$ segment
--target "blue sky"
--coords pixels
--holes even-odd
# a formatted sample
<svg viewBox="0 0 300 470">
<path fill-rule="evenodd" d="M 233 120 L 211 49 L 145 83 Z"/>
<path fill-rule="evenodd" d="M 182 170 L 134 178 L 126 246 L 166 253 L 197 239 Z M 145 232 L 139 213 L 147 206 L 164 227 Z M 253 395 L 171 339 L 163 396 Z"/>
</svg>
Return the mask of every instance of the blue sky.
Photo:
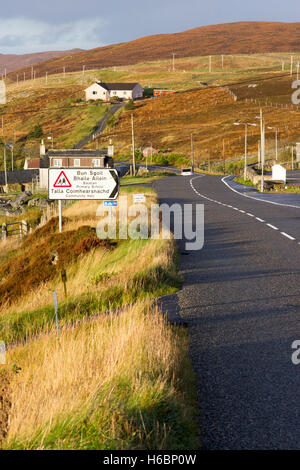
<svg viewBox="0 0 300 470">
<path fill-rule="evenodd" d="M 0 16 L 1 25 L 0 30 L 0 53 L 22 53 L 79 48 L 87 49 L 135 39 L 139 37 L 152 34 L 178 32 L 204 25 L 248 20 L 296 22 L 300 21 L 300 0 L 253 0 L 246 2 L 239 0 L 155 0 L 145 2 L 141 0 L 80 0 L 46 0 L 15 0 L 1 5 Z"/>
</svg>

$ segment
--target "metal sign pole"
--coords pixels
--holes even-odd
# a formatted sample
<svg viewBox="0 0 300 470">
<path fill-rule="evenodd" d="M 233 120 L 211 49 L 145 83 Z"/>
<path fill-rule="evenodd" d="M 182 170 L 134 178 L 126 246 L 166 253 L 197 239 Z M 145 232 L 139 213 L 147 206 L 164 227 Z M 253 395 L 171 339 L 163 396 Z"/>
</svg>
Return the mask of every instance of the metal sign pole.
<svg viewBox="0 0 300 470">
<path fill-rule="evenodd" d="M 61 199 L 59 200 L 58 200 L 59 216 L 59 233 L 62 233 L 62 203 Z"/>
<path fill-rule="evenodd" d="M 57 336 L 59 336 L 59 330 L 58 313 L 58 308 L 57 295 L 55 290 L 53 290 L 53 296 L 55 312 L 56 326 L 57 332 Z"/>
</svg>

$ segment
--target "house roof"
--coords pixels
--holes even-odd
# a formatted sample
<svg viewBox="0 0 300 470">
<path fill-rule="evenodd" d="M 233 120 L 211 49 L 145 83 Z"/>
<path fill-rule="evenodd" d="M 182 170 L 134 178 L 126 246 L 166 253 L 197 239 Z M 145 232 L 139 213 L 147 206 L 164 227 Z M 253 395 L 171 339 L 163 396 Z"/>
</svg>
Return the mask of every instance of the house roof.
<svg viewBox="0 0 300 470">
<path fill-rule="evenodd" d="M 100 82 L 99 85 L 103 87 L 109 91 L 114 90 L 132 90 L 139 84 L 137 83 L 104 83 Z"/>
<path fill-rule="evenodd" d="M 107 155 L 107 150 L 88 150 L 68 149 L 64 149 L 56 150 L 58 149 L 54 149 L 52 150 L 48 150 L 47 156 L 56 158 L 57 157 L 103 157 Z"/>
<path fill-rule="evenodd" d="M 40 167 L 40 158 L 34 158 L 28 161 L 28 169 L 39 169 Z"/>
</svg>

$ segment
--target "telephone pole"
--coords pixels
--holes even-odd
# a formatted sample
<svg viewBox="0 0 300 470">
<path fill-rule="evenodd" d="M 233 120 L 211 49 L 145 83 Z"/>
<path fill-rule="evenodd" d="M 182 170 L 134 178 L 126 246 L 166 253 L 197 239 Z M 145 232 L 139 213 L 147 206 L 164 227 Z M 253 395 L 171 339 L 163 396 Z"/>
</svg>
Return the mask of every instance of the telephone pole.
<svg viewBox="0 0 300 470">
<path fill-rule="evenodd" d="M 260 117 L 261 137 L 261 192 L 263 192 L 264 186 L 264 173 L 265 153 L 265 127 L 263 119 L 262 107 L 260 110 Z"/>
<path fill-rule="evenodd" d="M 192 172 L 194 172 L 194 148 L 193 135 L 191 132 L 191 148 L 192 164 Z"/>
<path fill-rule="evenodd" d="M 174 72 L 175 70 L 175 53 L 171 54 L 173 55 L 173 65 L 172 68 Z"/>
<path fill-rule="evenodd" d="M 7 188 L 8 181 L 7 180 L 7 169 L 6 154 L 6 147 L 4 143 L 4 165 L 5 181 L 5 187 Z"/>
<path fill-rule="evenodd" d="M 133 165 L 133 175 L 134 177 L 136 173 L 135 156 L 135 146 L 134 129 L 134 119 L 133 114 L 131 114 L 131 118 L 132 136 L 132 147 Z"/>
</svg>

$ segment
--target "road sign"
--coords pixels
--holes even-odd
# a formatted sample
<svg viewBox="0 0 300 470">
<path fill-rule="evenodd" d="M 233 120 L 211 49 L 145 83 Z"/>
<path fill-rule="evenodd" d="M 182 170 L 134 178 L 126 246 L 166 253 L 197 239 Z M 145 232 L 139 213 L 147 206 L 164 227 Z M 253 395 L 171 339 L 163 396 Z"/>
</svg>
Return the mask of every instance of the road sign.
<svg viewBox="0 0 300 470">
<path fill-rule="evenodd" d="M 113 199 L 117 199 L 119 188 L 119 177 L 116 169 L 95 169 L 97 168 L 89 169 L 58 169 L 50 168 L 48 173 L 49 177 L 49 186 L 48 184 L 49 199 L 54 200 L 90 200 Z"/>
<path fill-rule="evenodd" d="M 276 164 L 272 166 L 272 180 L 275 181 L 283 181 L 284 185 L 286 182 L 286 169 L 282 166 L 278 164 Z"/>
<path fill-rule="evenodd" d="M 117 207 L 118 205 L 118 201 L 111 200 L 109 201 L 104 201 L 104 206 L 107 207 Z"/>
<path fill-rule="evenodd" d="M 145 195 L 142 193 L 136 193 L 138 194 L 133 194 L 133 199 L 134 203 L 144 203 L 145 201 Z"/>
</svg>

